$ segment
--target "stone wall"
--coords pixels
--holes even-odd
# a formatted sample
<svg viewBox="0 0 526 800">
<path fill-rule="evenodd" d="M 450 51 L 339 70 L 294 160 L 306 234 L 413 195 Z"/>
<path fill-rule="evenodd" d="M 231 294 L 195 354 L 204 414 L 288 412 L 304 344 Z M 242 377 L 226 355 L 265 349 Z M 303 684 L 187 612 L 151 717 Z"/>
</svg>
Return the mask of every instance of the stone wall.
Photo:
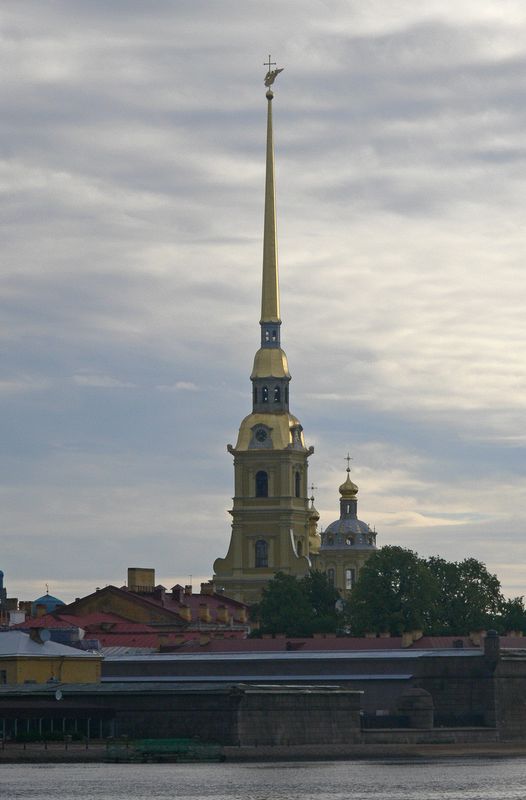
<svg viewBox="0 0 526 800">
<path fill-rule="evenodd" d="M 360 742 L 360 707 L 361 693 L 350 690 L 328 688 L 258 687 L 245 687 L 238 712 L 238 737 L 240 746 L 321 744 L 329 742 L 336 744 Z"/>
</svg>

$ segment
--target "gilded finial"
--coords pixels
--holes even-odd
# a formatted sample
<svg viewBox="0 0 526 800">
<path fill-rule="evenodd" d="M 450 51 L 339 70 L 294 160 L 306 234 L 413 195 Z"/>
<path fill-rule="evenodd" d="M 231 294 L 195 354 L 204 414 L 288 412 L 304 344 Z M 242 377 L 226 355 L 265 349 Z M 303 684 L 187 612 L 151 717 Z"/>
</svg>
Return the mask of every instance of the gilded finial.
<svg viewBox="0 0 526 800">
<path fill-rule="evenodd" d="M 343 459 L 347 461 L 347 468 L 346 470 L 349 474 L 351 470 L 350 466 L 350 463 L 353 459 L 348 452 L 348 453 L 345 459 Z"/>
<path fill-rule="evenodd" d="M 268 62 L 264 62 L 264 66 L 268 68 L 264 81 L 264 85 L 268 87 L 269 91 L 267 95 L 272 93 L 269 87 L 273 84 L 275 80 L 278 75 L 284 68 L 277 68 L 273 70 L 271 68 L 272 66 L 276 66 L 276 62 L 271 62 L 271 55 L 269 54 L 268 58 Z"/>
</svg>

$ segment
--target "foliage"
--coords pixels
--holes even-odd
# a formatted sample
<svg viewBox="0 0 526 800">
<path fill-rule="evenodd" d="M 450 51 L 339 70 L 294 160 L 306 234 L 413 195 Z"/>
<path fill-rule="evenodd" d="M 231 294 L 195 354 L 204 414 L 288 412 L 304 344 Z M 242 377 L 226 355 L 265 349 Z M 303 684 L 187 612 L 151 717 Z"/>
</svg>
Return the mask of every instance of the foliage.
<svg viewBox="0 0 526 800">
<path fill-rule="evenodd" d="M 418 629 L 425 630 L 429 628 L 432 612 L 438 596 L 438 585 L 425 561 L 412 551 L 397 546 L 386 546 L 375 552 L 368 560 L 362 569 L 347 605 L 347 612 L 352 634 L 361 636 L 367 632 L 388 632 L 392 635 L 400 635 L 403 631 Z"/>
<path fill-rule="evenodd" d="M 526 610 L 523 597 L 519 596 L 511 599 L 504 600 L 501 607 L 500 622 L 498 628 L 500 633 L 505 633 L 513 631 L 526 633 Z"/>
<path fill-rule="evenodd" d="M 459 562 L 448 562 L 438 557 L 432 557 L 426 562 L 437 583 L 439 591 L 438 600 L 433 612 L 433 618 L 430 632 L 437 634 L 449 634 L 453 635 L 468 634 L 473 631 L 499 626 L 499 618 L 504 602 L 499 581 L 496 575 L 489 573 L 485 565 L 474 558 L 469 558 Z"/>
<path fill-rule="evenodd" d="M 317 632 L 336 632 L 340 622 L 340 616 L 336 608 L 339 595 L 323 573 L 314 571 L 300 579 L 278 572 L 263 590 L 261 602 L 252 608 L 252 617 L 260 623 L 259 634 L 284 634 L 290 637 L 300 637 L 311 636 Z"/>
</svg>

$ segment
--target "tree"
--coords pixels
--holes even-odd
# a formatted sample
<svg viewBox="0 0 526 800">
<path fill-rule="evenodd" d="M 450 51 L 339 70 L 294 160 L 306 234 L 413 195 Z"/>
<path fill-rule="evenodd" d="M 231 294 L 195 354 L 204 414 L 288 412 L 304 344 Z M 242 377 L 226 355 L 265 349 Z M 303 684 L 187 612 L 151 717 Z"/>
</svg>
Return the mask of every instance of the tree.
<svg viewBox="0 0 526 800">
<path fill-rule="evenodd" d="M 500 633 L 508 633 L 513 631 L 526 633 L 526 609 L 524 605 L 524 598 L 521 596 L 510 599 L 503 600 L 498 628 Z"/>
<path fill-rule="evenodd" d="M 284 634 L 291 637 L 304 636 L 311 636 L 316 632 L 335 632 L 339 626 L 341 616 L 335 607 L 339 597 L 338 592 L 332 587 L 323 573 L 314 571 L 300 579 L 278 572 L 263 590 L 261 600 L 252 610 L 252 617 L 260 623 L 259 633 Z"/>
<path fill-rule="evenodd" d="M 454 635 L 467 634 L 473 631 L 497 626 L 504 602 L 499 581 L 496 575 L 489 573 L 485 565 L 474 558 L 469 558 L 459 562 L 449 562 L 439 557 L 432 557 L 426 562 L 438 585 L 438 601 L 435 607 L 430 632 L 437 634 L 447 634 Z"/>
<path fill-rule="evenodd" d="M 411 550 L 393 546 L 386 546 L 376 551 L 362 568 L 347 605 L 347 612 L 352 635 L 362 635 L 367 632 L 388 632 L 395 636 L 405 631 L 419 629 L 428 630 L 431 620 L 433 607 L 438 594 L 437 583 L 426 562 Z"/>
</svg>

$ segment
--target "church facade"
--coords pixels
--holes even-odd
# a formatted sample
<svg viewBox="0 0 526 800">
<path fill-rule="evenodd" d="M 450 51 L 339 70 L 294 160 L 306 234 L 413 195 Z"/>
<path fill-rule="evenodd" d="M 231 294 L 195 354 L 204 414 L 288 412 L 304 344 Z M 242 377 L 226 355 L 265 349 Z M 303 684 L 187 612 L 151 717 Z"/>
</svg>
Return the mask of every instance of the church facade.
<svg viewBox="0 0 526 800">
<path fill-rule="evenodd" d="M 281 327 L 277 245 L 272 107 L 274 94 L 270 86 L 266 94 L 267 109 L 266 175 L 261 309 L 261 344 L 255 355 L 251 376 L 252 388 L 252 411 L 241 423 L 236 444 L 226 446 L 234 460 L 234 490 L 231 539 L 227 554 L 214 562 L 214 582 L 226 596 L 248 603 L 258 602 L 263 589 L 277 571 L 302 578 L 311 569 L 323 570 L 343 595 L 349 591 L 361 566 L 375 546 L 375 534 L 356 518 L 356 486 L 347 478 L 342 495 L 341 516 L 321 537 L 317 530 L 319 515 L 308 499 L 308 460 L 315 448 L 306 446 L 302 425 L 289 409 L 289 389 L 291 378 L 286 355 L 281 346 Z"/>
</svg>

